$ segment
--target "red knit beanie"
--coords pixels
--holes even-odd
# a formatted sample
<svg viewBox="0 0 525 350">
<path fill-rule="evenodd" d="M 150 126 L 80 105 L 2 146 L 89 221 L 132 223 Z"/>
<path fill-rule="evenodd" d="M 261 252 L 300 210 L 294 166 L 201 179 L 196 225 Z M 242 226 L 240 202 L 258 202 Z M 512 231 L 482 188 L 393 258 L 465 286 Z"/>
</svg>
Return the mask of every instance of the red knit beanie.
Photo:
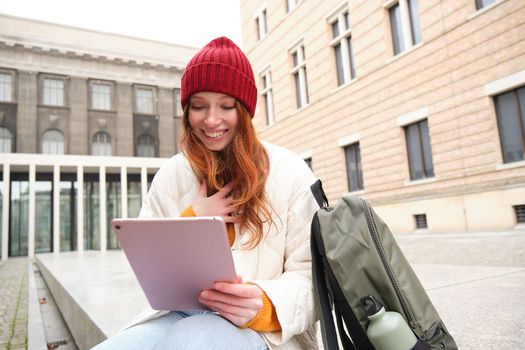
<svg viewBox="0 0 525 350">
<path fill-rule="evenodd" d="M 216 92 L 226 94 L 233 97 L 242 103 L 253 118 L 257 100 L 257 90 L 253 73 L 252 68 L 248 59 L 238 46 L 229 39 L 225 37 L 220 37 L 213 40 L 205 46 L 190 60 L 185 69 L 181 79 L 181 105 L 184 108 L 190 97 L 194 94 L 200 92 Z"/>
</svg>

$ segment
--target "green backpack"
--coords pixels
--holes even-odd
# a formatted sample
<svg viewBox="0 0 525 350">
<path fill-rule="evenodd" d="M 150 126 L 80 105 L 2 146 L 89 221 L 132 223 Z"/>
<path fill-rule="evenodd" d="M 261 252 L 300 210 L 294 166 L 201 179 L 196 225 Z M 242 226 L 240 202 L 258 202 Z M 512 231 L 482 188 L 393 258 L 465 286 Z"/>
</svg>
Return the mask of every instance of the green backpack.
<svg viewBox="0 0 525 350">
<path fill-rule="evenodd" d="M 321 328 L 325 350 L 334 350 L 339 348 L 332 312 L 333 308 L 338 327 L 341 343 L 344 349 L 365 350 L 374 349 L 366 333 L 369 322 L 362 305 L 362 298 L 372 295 L 382 303 L 388 311 L 395 311 L 402 315 L 417 338 L 417 344 L 411 349 L 456 350 L 457 346 L 443 323 L 416 275 L 397 244 L 391 232 L 366 201 L 355 196 L 343 196 L 334 207 L 329 207 L 319 179 L 311 188 L 314 195 L 321 208 L 315 214 L 312 222 L 311 233 L 312 268 L 315 294 L 321 320 Z"/>
</svg>

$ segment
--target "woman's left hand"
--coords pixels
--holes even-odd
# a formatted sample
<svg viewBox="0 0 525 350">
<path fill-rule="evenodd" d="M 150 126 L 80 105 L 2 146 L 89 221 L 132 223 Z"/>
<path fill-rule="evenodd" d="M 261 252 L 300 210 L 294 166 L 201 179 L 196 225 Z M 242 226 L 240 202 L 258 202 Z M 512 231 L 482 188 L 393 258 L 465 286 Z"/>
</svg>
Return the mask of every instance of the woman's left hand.
<svg viewBox="0 0 525 350">
<path fill-rule="evenodd" d="M 201 291 L 199 298 L 199 302 L 211 309 L 218 312 L 222 316 L 237 326 L 242 327 L 254 318 L 263 306 L 262 297 L 262 291 L 256 284 L 242 284 L 242 280 L 239 276 L 236 283 L 224 282 L 218 282 L 214 284 L 213 289 L 205 290 Z"/>
</svg>

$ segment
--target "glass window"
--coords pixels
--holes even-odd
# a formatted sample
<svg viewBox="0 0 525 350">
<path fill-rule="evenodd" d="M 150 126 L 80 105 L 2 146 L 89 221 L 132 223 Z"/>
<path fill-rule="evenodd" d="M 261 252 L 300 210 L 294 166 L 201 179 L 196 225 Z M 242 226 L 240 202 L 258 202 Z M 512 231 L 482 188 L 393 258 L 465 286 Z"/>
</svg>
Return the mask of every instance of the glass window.
<svg viewBox="0 0 525 350">
<path fill-rule="evenodd" d="M 43 82 L 43 104 L 50 106 L 64 106 L 64 81 L 61 79 L 55 79 L 45 78 Z"/>
<path fill-rule="evenodd" d="M 57 130 L 48 130 L 43 133 L 42 138 L 42 154 L 64 154 L 64 138 L 61 132 Z"/>
<path fill-rule="evenodd" d="M 140 211 L 141 205 L 141 184 L 139 175 L 132 174 L 128 174 L 127 181 L 128 218 L 133 218 L 138 217 Z"/>
<path fill-rule="evenodd" d="M 349 16 L 348 12 L 341 12 L 331 24 L 333 37 L 331 45 L 334 49 L 338 82 L 338 85 L 342 85 L 348 82 L 355 77 L 355 72 L 352 48 L 352 42 Z"/>
<path fill-rule="evenodd" d="M 109 134 L 105 132 L 98 132 L 93 136 L 92 145 L 92 150 L 91 154 L 101 156 L 112 156 L 112 149 L 111 138 Z"/>
<path fill-rule="evenodd" d="M 296 94 L 297 108 L 301 108 L 307 105 L 309 101 L 308 100 L 307 80 L 306 71 L 306 65 L 305 58 L 304 47 L 301 45 L 292 52 L 292 58 L 294 65 L 292 72 L 295 82 Z"/>
<path fill-rule="evenodd" d="M 53 202 L 53 192 L 52 188 L 53 184 L 52 180 L 44 180 L 40 179 L 40 180 L 35 181 L 35 253 L 51 252 L 53 248 L 53 218 L 52 214 Z M 36 177 L 40 177 L 38 173 Z"/>
<path fill-rule="evenodd" d="M 94 176 L 90 174 L 85 174 L 84 181 L 84 249 L 100 249 L 100 193 L 98 176 Z"/>
<path fill-rule="evenodd" d="M 417 0 L 400 0 L 389 8 L 389 12 L 394 53 L 396 55 L 405 51 L 411 47 L 422 41 Z"/>
<path fill-rule="evenodd" d="M 0 153 L 10 153 L 12 150 L 12 137 L 11 133 L 8 129 L 4 127 L 0 127 Z"/>
<path fill-rule="evenodd" d="M 405 132 L 411 180 L 433 177 L 434 175 L 432 156 L 430 140 L 427 119 L 404 127 Z"/>
<path fill-rule="evenodd" d="M 293 10 L 297 5 L 300 0 L 286 0 L 287 6 L 287 12 L 289 12 Z"/>
<path fill-rule="evenodd" d="M 264 101 L 266 120 L 266 125 L 272 125 L 274 122 L 273 99 L 272 84 L 271 77 L 271 73 L 269 69 L 263 73 L 261 77 L 263 82 L 263 86 L 264 88 L 261 94 L 263 95 Z"/>
<path fill-rule="evenodd" d="M 353 144 L 349 145 L 344 148 L 346 161 L 347 179 L 348 187 L 349 191 L 356 191 L 364 189 L 362 174 L 361 160 L 360 153 L 360 147 L 358 142 Z"/>
<path fill-rule="evenodd" d="M 151 135 L 145 134 L 143 134 L 138 137 L 137 144 L 137 156 L 140 157 L 155 157 L 155 144 L 154 139 Z"/>
<path fill-rule="evenodd" d="M 12 95 L 12 90 L 13 92 L 12 86 L 13 82 L 12 79 L 12 75 L 8 73 L 0 73 L 0 101 L 3 102 L 10 102 L 13 100 Z"/>
<path fill-rule="evenodd" d="M 477 10 L 479 10 L 495 2 L 495 0 L 476 0 L 476 6 Z"/>
<path fill-rule="evenodd" d="M 77 227 L 76 223 L 77 217 L 77 207 L 76 202 L 78 183 L 76 180 L 71 180 L 61 179 L 59 185 L 60 193 L 59 197 L 60 213 L 60 251 L 74 251 L 77 247 Z"/>
<path fill-rule="evenodd" d="M 407 0 L 409 13 L 412 42 L 413 46 L 414 45 L 422 41 L 420 26 L 419 15 L 418 5 L 417 0 Z"/>
<path fill-rule="evenodd" d="M 521 88 L 504 93 L 494 97 L 498 123 L 499 132 L 503 158 L 504 163 L 507 163 L 524 160 L 525 158 L 525 86 Z"/>
<path fill-rule="evenodd" d="M 10 206 L 9 211 L 10 215 L 9 224 L 9 256 L 27 256 L 28 252 L 28 239 L 29 197 L 29 183 L 27 179 L 21 180 L 11 181 L 10 197 Z"/>
<path fill-rule="evenodd" d="M 394 53 L 397 54 L 401 52 L 405 51 L 404 43 L 402 35 L 401 18 L 401 14 L 399 4 L 396 4 L 389 9 L 391 25 L 392 36 L 394 48 Z"/>
<path fill-rule="evenodd" d="M 153 89 L 147 88 L 136 88 L 136 104 L 137 112 L 139 113 L 154 114 L 154 96 Z"/>
<path fill-rule="evenodd" d="M 107 215 L 106 220 L 107 220 L 106 225 L 107 228 L 111 228 L 111 221 L 115 218 L 122 217 L 121 198 L 121 185 L 120 180 L 110 178 L 106 183 L 106 211 Z M 109 229 L 107 240 L 107 249 L 119 249 L 120 245 L 113 230 Z"/>
<path fill-rule="evenodd" d="M 109 84 L 93 83 L 91 85 L 91 105 L 92 109 L 101 110 L 111 110 L 111 87 Z"/>
<path fill-rule="evenodd" d="M 255 20 L 257 28 L 258 38 L 260 40 L 265 37 L 265 36 L 267 32 L 267 26 L 266 9 L 261 10 Z"/>
</svg>

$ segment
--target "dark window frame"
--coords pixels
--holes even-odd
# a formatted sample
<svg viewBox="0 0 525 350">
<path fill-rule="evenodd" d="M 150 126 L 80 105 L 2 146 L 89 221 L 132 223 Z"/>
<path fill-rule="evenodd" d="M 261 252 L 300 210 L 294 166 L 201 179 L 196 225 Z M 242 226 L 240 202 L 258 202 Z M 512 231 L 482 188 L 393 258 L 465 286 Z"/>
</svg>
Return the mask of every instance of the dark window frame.
<svg viewBox="0 0 525 350">
<path fill-rule="evenodd" d="M 349 192 L 361 191 L 364 190 L 364 183 L 362 173 L 362 165 L 360 151 L 360 147 L 359 142 L 355 142 L 344 146 L 345 159 L 347 176 L 347 184 Z M 355 164 L 354 169 L 352 169 L 352 164 Z"/>
<path fill-rule="evenodd" d="M 525 204 L 520 204 L 518 205 L 513 205 L 514 212 L 515 216 L 516 224 L 525 224 Z"/>
<path fill-rule="evenodd" d="M 522 86 L 509 91 L 506 91 L 493 97 L 494 105 L 496 113 L 497 124 L 503 163 L 511 163 L 525 160 L 525 90 L 525 86 Z M 503 118 L 510 118 L 513 116 L 506 116 L 502 115 L 502 105 L 500 102 L 504 96 L 509 94 L 512 96 L 517 118 L 513 121 L 520 136 L 522 156 L 521 159 L 509 159 L 508 154 L 507 156 L 508 151 L 505 146 L 504 140 L 507 136 L 503 134 L 505 128 L 501 126 L 504 126 Z M 520 93 L 523 93 L 524 98 L 523 99 L 524 105 L 522 106 L 520 99 Z"/>
<path fill-rule="evenodd" d="M 409 167 L 410 179 L 411 181 L 434 177 L 435 176 L 429 130 L 428 127 L 428 119 L 424 119 L 404 126 L 405 138 Z M 417 126 L 417 138 L 416 142 L 419 146 L 419 150 L 412 150 L 410 144 L 409 128 L 414 126 Z M 412 159 L 411 154 L 415 151 L 419 151 L 420 159 L 419 159 L 423 172 L 422 176 L 420 176 L 415 173 L 416 169 L 414 169 L 415 159 Z M 423 133 L 425 132 L 421 129 L 426 122 L 426 129 L 428 133 L 425 139 L 429 141 L 425 148 Z"/>
<path fill-rule="evenodd" d="M 495 0 L 491 0 L 489 4 L 484 3 L 484 0 L 477 0 L 475 1 L 476 5 L 476 8 L 478 11 L 495 3 L 497 1 Z"/>
<path fill-rule="evenodd" d="M 421 229 L 428 229 L 428 222 L 426 214 L 422 213 L 424 214 L 414 214 L 414 219 L 416 230 Z"/>
</svg>

